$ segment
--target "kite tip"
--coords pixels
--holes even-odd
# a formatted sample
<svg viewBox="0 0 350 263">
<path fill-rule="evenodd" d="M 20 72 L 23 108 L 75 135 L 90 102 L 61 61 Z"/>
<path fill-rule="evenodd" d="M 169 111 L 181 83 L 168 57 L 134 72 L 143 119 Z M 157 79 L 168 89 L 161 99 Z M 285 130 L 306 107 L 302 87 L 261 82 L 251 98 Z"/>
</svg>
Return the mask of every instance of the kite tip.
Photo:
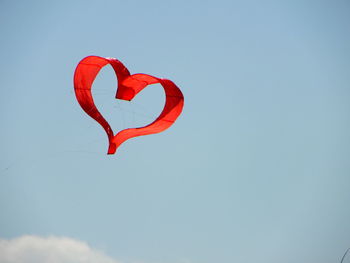
<svg viewBox="0 0 350 263">
<path fill-rule="evenodd" d="M 107 154 L 110 155 L 115 154 L 116 150 L 116 148 L 117 148 L 115 143 L 111 142 L 110 142 Z"/>
</svg>

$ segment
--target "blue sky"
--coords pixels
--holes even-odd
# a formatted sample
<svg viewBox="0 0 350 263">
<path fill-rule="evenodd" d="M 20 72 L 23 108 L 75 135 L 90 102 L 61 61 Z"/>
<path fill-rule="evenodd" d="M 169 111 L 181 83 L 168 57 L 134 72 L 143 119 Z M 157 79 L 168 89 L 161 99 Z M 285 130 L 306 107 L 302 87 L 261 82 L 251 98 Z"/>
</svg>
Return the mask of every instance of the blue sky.
<svg viewBox="0 0 350 263">
<path fill-rule="evenodd" d="M 245 262 L 276 263 L 338 262 L 350 243 L 350 174 L 350 88 L 350 4 L 346 1 L 178 1 L 0 1 L 1 62 L 0 95 L 1 114 L 0 159 L 0 239 L 7 242 L 29 235 L 45 244 L 55 237 L 84 243 L 118 262 L 173 263 Z M 123 144 L 116 155 L 107 156 L 107 138 L 102 128 L 82 111 L 74 96 L 72 79 L 75 67 L 82 58 L 89 55 L 119 58 L 133 74 L 140 72 L 173 80 L 183 91 L 185 98 L 184 111 L 176 123 L 164 133 L 136 138 Z M 93 88 L 97 105 L 115 130 L 146 124 L 159 113 L 164 101 L 162 90 L 158 85 L 148 87 L 131 103 L 115 101 L 116 80 L 111 69 L 106 67 L 99 75 Z"/>
</svg>

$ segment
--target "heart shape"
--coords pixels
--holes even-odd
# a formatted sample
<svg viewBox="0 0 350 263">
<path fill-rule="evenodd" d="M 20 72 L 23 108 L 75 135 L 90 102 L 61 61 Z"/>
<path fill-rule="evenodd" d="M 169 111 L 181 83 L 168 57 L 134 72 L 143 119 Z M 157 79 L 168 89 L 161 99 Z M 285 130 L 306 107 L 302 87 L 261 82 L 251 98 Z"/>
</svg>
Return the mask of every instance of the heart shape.
<svg viewBox="0 0 350 263">
<path fill-rule="evenodd" d="M 184 105 L 184 98 L 180 89 L 170 80 L 158 78 L 145 74 L 137 74 L 131 75 L 127 68 L 118 60 L 114 58 L 106 58 L 95 56 L 88 56 L 80 61 L 74 73 L 74 88 L 77 100 L 85 112 L 102 126 L 106 132 L 109 140 L 108 154 L 114 154 L 119 146 L 128 139 L 139 136 L 157 133 L 164 131 L 172 125 L 181 113 Z M 95 105 L 91 91 L 92 85 L 101 68 L 110 63 L 115 72 L 118 82 L 117 90 L 115 99 L 118 99 L 131 101 L 139 92 L 149 85 L 159 83 L 163 86 L 166 99 L 164 107 L 162 111 L 155 121 L 143 127 L 135 128 L 130 128 L 119 131 L 115 136 L 109 124 L 104 118 Z"/>
</svg>

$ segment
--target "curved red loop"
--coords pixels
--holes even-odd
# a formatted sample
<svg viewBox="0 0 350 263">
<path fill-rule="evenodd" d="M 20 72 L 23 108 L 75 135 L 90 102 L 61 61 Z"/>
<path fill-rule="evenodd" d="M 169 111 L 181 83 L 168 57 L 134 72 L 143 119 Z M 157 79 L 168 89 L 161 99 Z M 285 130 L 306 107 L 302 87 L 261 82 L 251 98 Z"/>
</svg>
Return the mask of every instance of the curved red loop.
<svg viewBox="0 0 350 263">
<path fill-rule="evenodd" d="M 146 74 L 137 74 L 131 75 L 126 67 L 118 60 L 114 58 L 104 58 L 96 56 L 88 56 L 80 61 L 75 71 L 74 78 L 74 88 L 77 100 L 85 112 L 102 126 L 106 132 L 109 140 L 108 154 L 114 154 L 119 146 L 128 139 L 139 136 L 157 133 L 164 131 L 172 125 L 181 113 L 184 105 L 184 98 L 180 89 L 170 80 L 157 78 Z M 166 99 L 164 107 L 162 111 L 155 121 L 143 127 L 126 129 L 121 131 L 114 135 L 113 131 L 109 124 L 98 110 L 94 103 L 93 97 L 91 92 L 92 84 L 100 70 L 109 63 L 112 66 L 116 74 L 118 81 L 118 86 L 116 94 L 116 98 L 118 99 L 131 101 L 139 92 L 149 85 L 159 83 L 163 86 Z"/>
</svg>

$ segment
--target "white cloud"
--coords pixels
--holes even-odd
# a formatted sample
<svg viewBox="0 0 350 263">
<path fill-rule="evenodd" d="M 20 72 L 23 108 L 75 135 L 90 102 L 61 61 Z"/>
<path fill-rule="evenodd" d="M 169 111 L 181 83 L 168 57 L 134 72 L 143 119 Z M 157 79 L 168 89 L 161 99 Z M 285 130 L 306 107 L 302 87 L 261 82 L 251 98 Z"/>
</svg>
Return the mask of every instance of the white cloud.
<svg viewBox="0 0 350 263">
<path fill-rule="evenodd" d="M 45 238 L 36 236 L 23 236 L 21 237 L 9 240 L 4 239 L 0 239 L 0 263 L 121 263 L 104 254 L 104 253 L 90 247 L 85 243 L 74 239 L 63 237 L 49 237 Z"/>
</svg>

